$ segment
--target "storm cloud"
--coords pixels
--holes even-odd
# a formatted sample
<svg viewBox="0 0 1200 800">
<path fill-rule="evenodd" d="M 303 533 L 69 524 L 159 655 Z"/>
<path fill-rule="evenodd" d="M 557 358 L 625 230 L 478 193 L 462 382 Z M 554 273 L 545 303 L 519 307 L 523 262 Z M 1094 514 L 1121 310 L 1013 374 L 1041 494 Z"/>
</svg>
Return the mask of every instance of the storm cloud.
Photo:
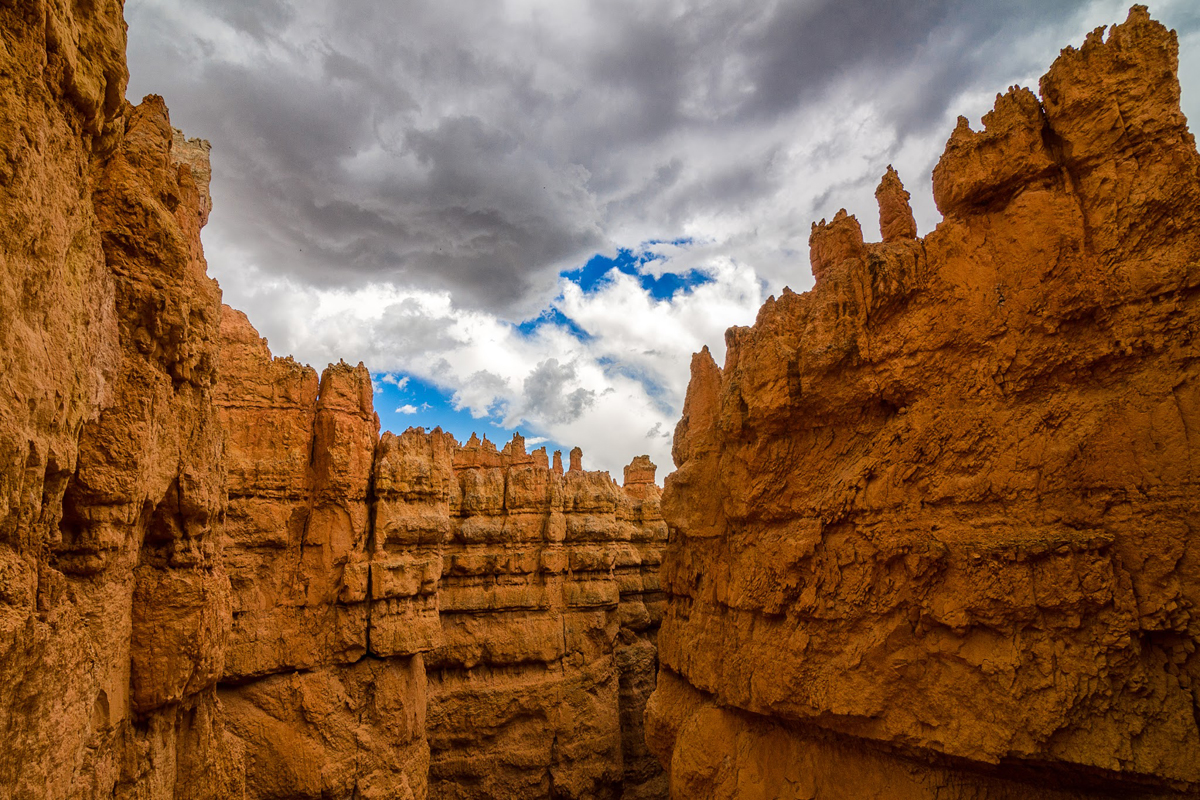
<svg viewBox="0 0 1200 800">
<path fill-rule="evenodd" d="M 461 322 L 464 314 L 483 315 L 499 324 L 531 319 L 553 306 L 608 333 L 591 342 L 603 371 L 641 381 L 662 418 L 635 420 L 640 435 L 661 422 L 668 431 L 681 400 L 687 367 L 669 360 L 717 330 L 751 321 L 761 294 L 812 285 L 807 262 L 809 223 L 846 207 L 874 230 L 873 187 L 891 162 L 910 188 L 922 233 L 937 223 L 928 177 L 959 112 L 976 120 L 1009 84 L 1033 85 L 1064 44 L 1077 43 L 1094 27 L 1124 20 L 1127 0 L 873 0 L 845 1 L 445 0 L 127 0 L 131 99 L 162 93 L 179 128 L 212 141 L 214 211 L 204 237 L 211 273 L 281 352 L 312 360 L 336 354 L 380 369 L 415 370 L 473 345 Z M 576 382 L 590 380 L 576 345 L 533 352 L 523 371 L 452 370 L 464 383 L 451 387 L 468 407 L 493 395 L 489 413 L 516 415 L 542 430 L 599 413 L 603 384 L 576 385 L 593 404 L 546 391 L 530 370 L 575 363 Z M 560 275 L 599 253 L 656 246 L 650 273 L 701 271 L 720 283 L 718 295 L 652 314 L 648 331 L 631 322 L 630 303 L 646 310 L 663 300 L 617 280 L 603 302 L 563 285 Z M 1180 32 L 1185 111 L 1196 112 L 1200 11 L 1190 0 L 1167 0 L 1150 11 Z M 653 320 L 680 322 L 700 308 L 729 317 L 656 332 Z M 344 308 L 343 298 L 376 298 L 391 308 Z M 675 335 L 670 347 L 658 348 L 654 335 Z"/>
<path fill-rule="evenodd" d="M 1035 46 L 1041 40 L 1065 42 L 1096 18 L 1117 21 L 1119 3 L 934 0 L 930 2 L 598 2 L 377 2 L 373 0 L 263 0 L 183 2 L 129 0 L 131 95 L 153 91 L 168 97 L 176 125 L 213 141 L 220 234 L 259 269 L 318 286 L 360 285 L 379 280 L 453 291 L 464 306 L 526 312 L 553 287 L 558 271 L 657 226 L 667 236 L 773 196 L 799 178 L 786 162 L 798 129 L 830 128 L 831 118 L 867 107 L 886 124 L 889 141 L 876 144 L 875 162 L 898 154 L 905 138 L 942 127 L 952 101 L 987 77 L 991 89 L 1044 68 L 1053 49 Z M 778 245 L 802 251 L 797 234 L 784 232 Z M 814 158 L 837 156 L 835 141 L 812 152 Z M 1196 16 L 1177 3 L 1180 18 L 1193 25 Z"/>
</svg>

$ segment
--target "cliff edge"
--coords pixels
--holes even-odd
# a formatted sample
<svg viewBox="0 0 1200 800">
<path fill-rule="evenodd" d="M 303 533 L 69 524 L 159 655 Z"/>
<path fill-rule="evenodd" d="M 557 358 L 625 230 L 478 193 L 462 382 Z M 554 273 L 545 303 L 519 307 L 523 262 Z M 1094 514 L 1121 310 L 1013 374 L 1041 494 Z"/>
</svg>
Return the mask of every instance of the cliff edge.
<svg viewBox="0 0 1200 800">
<path fill-rule="evenodd" d="M 899 177 L 889 170 L 878 190 L 882 243 L 865 243 L 859 223 L 843 211 L 812 228 L 813 291 L 768 299 L 753 327 L 729 329 L 723 369 L 705 352 L 697 354 L 662 504 L 671 535 L 660 576 L 669 601 L 659 640 L 662 669 L 647 712 L 648 739 L 670 776 L 671 797 L 888 798 L 1195 796 L 1200 784 L 1200 345 L 1200 158 L 1179 106 L 1176 37 L 1135 5 L 1126 22 L 1063 51 L 1034 93 L 1015 87 L 999 97 L 979 132 L 961 118 L 933 175 L 934 197 L 945 221 L 919 239 Z"/>
</svg>

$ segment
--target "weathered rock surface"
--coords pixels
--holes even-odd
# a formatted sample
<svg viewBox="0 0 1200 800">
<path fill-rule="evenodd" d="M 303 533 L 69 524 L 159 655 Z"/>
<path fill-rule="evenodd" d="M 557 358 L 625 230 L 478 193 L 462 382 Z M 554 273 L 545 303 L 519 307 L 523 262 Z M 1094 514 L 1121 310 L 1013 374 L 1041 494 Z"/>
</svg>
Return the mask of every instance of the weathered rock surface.
<svg viewBox="0 0 1200 800">
<path fill-rule="evenodd" d="M 125 102 L 124 29 L 119 2 L 60 4 L 23 1 L 0 8 L 3 68 L 0 72 L 0 329 L 0 680 L 5 700 L 0 705 L 0 786 L 10 798 L 108 797 L 141 798 L 240 796 L 241 757 L 236 741 L 226 734 L 214 688 L 223 668 L 231 599 L 213 530 L 221 515 L 222 435 L 212 402 L 216 366 L 219 290 L 206 274 L 198 233 L 203 220 L 199 190 L 189 168 L 172 159 L 171 130 L 162 100 L 152 96 L 135 109 Z"/>
<path fill-rule="evenodd" d="M 219 288 L 206 275 L 199 233 L 210 211 L 208 145 L 172 130 L 163 100 L 150 96 L 137 108 L 125 103 L 124 29 L 120 2 L 59 3 L 22 0 L 0 11 L 0 464 L 0 797 L 17 798 L 424 798 L 429 795 L 431 737 L 434 741 L 434 797 L 485 797 L 517 790 L 568 797 L 665 796 L 665 777 L 643 744 L 640 719 L 657 671 L 653 641 L 664 604 L 654 576 L 666 533 L 648 459 L 631 464 L 624 490 L 601 473 L 550 467 L 544 450 L 529 456 L 518 439 L 504 449 L 417 430 L 381 439 L 366 368 L 334 364 L 321 375 L 288 359 L 275 359 L 242 314 L 221 307 Z"/>
<path fill-rule="evenodd" d="M 401 437 L 384 436 L 382 465 L 394 466 L 388 480 L 381 465 L 378 498 L 388 506 L 376 516 L 376 530 L 384 548 L 405 548 L 416 543 L 406 509 L 411 498 L 420 507 L 435 501 L 443 510 L 434 517 L 423 510 L 417 518 L 445 520 L 436 535 L 426 521 L 419 538 L 441 535 L 440 638 L 428 656 L 432 796 L 462 798 L 517 796 L 552 797 L 664 796 L 665 780 L 644 745 L 640 721 L 657 669 L 654 641 L 663 605 L 656 569 L 666 536 L 652 464 L 644 456 L 629 467 L 624 490 L 603 472 L 584 472 L 577 448 L 566 473 L 552 468 L 544 448 L 528 453 L 519 436 L 498 452 L 489 442 L 473 439 L 462 447 L 444 434 L 410 431 Z M 433 471 L 414 470 L 414 463 L 433 463 Z M 422 457 L 431 450 L 440 456 L 431 462 Z"/>
<path fill-rule="evenodd" d="M 222 553 L 232 586 L 232 628 L 219 696 L 246 758 L 246 797 L 348 797 L 359 791 L 382 797 L 426 797 L 457 798 L 520 797 L 602 797 L 665 797 L 665 777 L 644 744 L 641 721 L 657 668 L 654 638 L 664 605 L 655 574 L 666 536 L 652 464 L 644 456 L 629 465 L 623 490 L 604 473 L 583 472 L 578 451 L 572 455 L 573 470 L 552 469 L 545 448 L 529 454 L 518 436 L 501 451 L 484 439 L 461 444 L 448 434 L 415 429 L 379 438 L 369 375 L 363 367 L 330 366 L 322 377 L 289 359 L 275 359 L 243 314 L 226 307 L 222 323 L 222 374 L 217 401 L 227 433 L 228 501 Z"/>
<path fill-rule="evenodd" d="M 1176 38 L 1136 6 L 1125 23 L 1064 51 L 1041 82 L 1041 100 L 1024 88 L 1001 95 L 978 133 L 961 119 L 933 176 L 934 197 L 946 220 L 918 240 L 900 181 L 889 172 L 878 192 L 883 243 L 864 243 L 860 226 L 844 212 L 814 227 L 811 243 L 815 289 L 767 301 L 753 327 L 730 329 L 725 367 L 697 354 L 662 504 L 672 536 L 661 571 L 668 604 L 659 639 L 662 670 L 647 712 L 648 740 L 670 774 L 671 797 L 782 798 L 1173 797 L 1200 795 L 1200 339 L 1200 159 L 1179 107 Z"/>
<path fill-rule="evenodd" d="M 227 658 L 219 692 L 229 727 L 244 749 L 247 798 L 426 797 L 425 668 L 418 650 L 388 651 L 386 660 L 369 651 L 370 490 L 379 423 L 372 407 L 371 379 L 363 366 L 331 365 L 322 375 L 289 359 L 275 359 L 242 313 L 225 307 L 221 327 L 221 379 L 216 400 L 227 435 L 228 503 L 221 552 L 232 585 L 232 621 Z"/>
</svg>

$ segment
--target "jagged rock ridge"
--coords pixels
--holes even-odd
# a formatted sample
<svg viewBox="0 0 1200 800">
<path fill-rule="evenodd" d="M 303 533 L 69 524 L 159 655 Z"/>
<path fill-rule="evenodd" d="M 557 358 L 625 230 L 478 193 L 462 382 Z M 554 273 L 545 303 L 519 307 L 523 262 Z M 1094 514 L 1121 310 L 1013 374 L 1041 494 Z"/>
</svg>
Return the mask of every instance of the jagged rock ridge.
<svg viewBox="0 0 1200 800">
<path fill-rule="evenodd" d="M 655 574 L 666 535 L 652 463 L 642 456 L 627 468 L 624 489 L 602 472 L 584 472 L 577 448 L 565 474 L 558 456 L 552 469 L 545 447 L 528 454 L 519 435 L 501 449 L 474 437 L 464 445 L 442 431 L 379 435 L 366 368 L 334 364 L 321 376 L 289 359 L 274 358 L 242 313 L 226 308 L 222 323 L 222 371 L 217 401 L 228 435 L 229 501 L 222 554 L 233 586 L 233 622 L 220 696 L 230 728 L 245 742 L 247 797 L 348 795 L 364 781 L 386 796 L 426 796 L 449 798 L 663 796 L 666 780 L 644 744 L 640 719 L 657 670 L 654 640 L 663 605 Z M 361 716 L 384 702 L 392 711 Z"/>
<path fill-rule="evenodd" d="M 545 451 L 526 454 L 519 439 L 504 448 L 416 431 L 380 439 L 366 369 L 334 365 L 322 376 L 288 359 L 274 359 L 243 316 L 221 308 L 219 287 L 207 275 L 199 237 L 210 211 L 208 145 L 172 130 L 162 98 L 126 103 L 122 5 L 116 0 L 69 4 L 23 0 L 0 7 L 0 429 L 0 794 L 6 798 L 383 798 L 478 797 L 523 793 L 577 797 L 662 797 L 666 781 L 641 736 L 641 712 L 657 671 L 653 641 L 663 605 L 655 570 L 665 535 L 651 463 L 635 459 L 621 488 L 601 473 L 549 468 Z"/>
<path fill-rule="evenodd" d="M 978 132 L 961 118 L 933 175 L 934 197 L 945 220 L 919 239 L 902 185 L 890 169 L 878 191 L 882 243 L 865 244 L 859 223 L 844 211 L 812 228 L 813 291 L 768 299 L 752 328 L 731 328 L 724 368 L 697 354 L 662 504 L 672 535 L 660 576 L 669 601 L 659 640 L 662 669 L 647 711 L 648 738 L 670 776 L 672 797 L 889 798 L 1196 796 L 1200 788 L 1200 360 L 1200 159 L 1179 107 L 1176 37 L 1135 6 L 1125 23 L 1064 51 L 1041 82 L 1041 97 L 1017 87 L 1000 96 Z"/>
<path fill-rule="evenodd" d="M 237 742 L 225 732 L 214 690 L 224 659 L 230 594 L 213 532 L 221 514 L 222 434 L 212 400 L 218 349 L 219 290 L 206 273 L 200 242 L 200 191 L 191 172 L 170 159 L 171 132 L 162 100 L 152 96 L 135 109 L 125 101 L 124 30 L 120 2 L 102 1 L 81 4 L 9 3 L 0 8 L 0 242 L 0 615 L 0 742 L 0 784 L 6 797 L 153 797 L 239 794 Z"/>
</svg>

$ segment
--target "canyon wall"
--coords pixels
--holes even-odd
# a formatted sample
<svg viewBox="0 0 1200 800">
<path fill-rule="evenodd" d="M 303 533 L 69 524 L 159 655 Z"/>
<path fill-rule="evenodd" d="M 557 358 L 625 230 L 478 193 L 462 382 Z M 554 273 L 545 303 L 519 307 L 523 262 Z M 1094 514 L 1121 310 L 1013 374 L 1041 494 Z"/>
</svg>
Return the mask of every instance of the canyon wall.
<svg viewBox="0 0 1200 800">
<path fill-rule="evenodd" d="M 378 434 L 370 379 L 364 367 L 330 366 L 319 380 L 312 368 L 274 357 L 242 313 L 226 308 L 222 322 L 221 379 L 216 400 L 227 433 L 228 505 L 222 537 L 223 560 L 232 585 L 232 628 L 219 692 L 228 727 L 245 750 L 246 797 L 426 797 L 442 798 L 543 797 L 584 798 L 665 796 L 665 777 L 643 743 L 641 717 L 657 671 L 654 637 L 665 604 L 657 585 L 657 567 L 666 536 L 652 464 L 642 456 L 627 467 L 624 489 L 603 473 L 583 471 L 578 450 L 565 474 L 557 452 L 553 468 L 544 447 L 529 454 L 519 436 L 502 449 L 473 437 L 465 446 L 441 430 Z"/>
<path fill-rule="evenodd" d="M 68 4 L 23 0 L 0 7 L 0 532 L 0 794 L 6 798 L 160 799 L 493 797 L 510 793 L 581 798 L 665 796 L 665 777 L 642 740 L 641 715 L 657 674 L 654 639 L 664 603 L 655 575 L 666 533 L 649 460 L 634 460 L 622 489 L 604 474 L 550 467 L 545 450 L 527 454 L 519 438 L 499 452 L 487 441 L 461 445 L 440 431 L 380 435 L 366 368 L 334 364 L 321 375 L 288 359 L 275 359 L 242 314 L 221 307 L 219 288 L 207 275 L 199 235 L 210 211 L 208 144 L 173 131 L 162 98 L 125 103 L 125 28 L 118 0 Z"/>
<path fill-rule="evenodd" d="M 398 437 L 384 434 L 376 486 L 376 546 L 403 565 L 405 552 L 433 552 L 441 573 L 419 561 L 421 580 L 388 568 L 387 593 L 401 597 L 436 587 L 439 625 L 427 656 L 431 796 L 448 798 L 539 797 L 664 797 L 666 780 L 645 747 L 641 719 L 657 668 L 654 640 L 664 603 L 657 584 L 657 567 L 666 536 L 652 464 L 643 457 L 627 468 L 623 490 L 604 473 L 583 471 L 577 449 L 565 474 L 557 453 L 552 468 L 544 447 L 529 454 L 519 436 L 500 450 L 474 438 L 462 446 L 445 434 L 411 430 Z"/>
<path fill-rule="evenodd" d="M 425 733 L 425 679 L 420 648 L 371 648 L 371 487 L 379 423 L 372 406 L 372 385 L 364 366 L 330 365 L 322 375 L 289 359 L 275 359 L 242 313 L 225 308 L 221 323 L 221 374 L 216 401 L 227 438 L 228 506 L 222 531 L 222 557 L 231 582 L 232 618 L 227 655 L 218 693 L 229 730 L 243 744 L 247 798 L 425 798 L 429 757 Z"/>
<path fill-rule="evenodd" d="M 66 4 L 21 0 L 0 7 L 0 241 L 0 643 L 0 785 L 6 798 L 185 798 L 241 796 L 239 743 L 226 732 L 214 690 L 224 661 L 230 594 L 216 539 L 222 504 L 222 435 L 214 404 L 221 295 L 207 275 L 198 235 L 205 216 L 196 177 L 171 159 L 172 132 L 162 100 L 151 96 L 136 108 L 125 102 L 124 28 L 119 1 Z"/>
<path fill-rule="evenodd" d="M 725 367 L 699 353 L 674 447 L 676 466 L 661 497 L 648 459 L 634 459 L 621 485 L 514 440 L 503 447 L 418 429 L 380 437 L 367 370 L 339 363 L 323 373 L 277 357 L 206 275 L 199 234 L 209 212 L 207 146 L 173 131 L 161 98 L 125 103 L 124 28 L 119 1 L 16 0 L 0 7 L 0 630 L 0 794 L 15 798 L 654 798 L 694 798 L 1200 797 L 1200 454 L 1200 159 L 1179 107 L 1176 38 L 1135 7 L 1126 23 L 1063 53 L 1034 93 L 1010 89 L 976 132 L 961 119 L 934 174 L 934 197 L 946 220 L 920 239 L 899 177 L 889 170 L 878 190 L 882 243 L 865 243 L 857 220 L 843 212 L 812 229 L 813 292 L 769 300 L 753 327 L 730 330 Z"/>
<path fill-rule="evenodd" d="M 969 798 L 1196 797 L 1200 792 L 1200 217 L 1200 159 L 1179 107 L 1176 37 L 1135 6 L 1125 23 L 1064 51 L 1041 82 L 1041 98 L 1017 87 L 1000 96 L 978 132 L 961 118 L 933 175 L 934 197 L 945 221 L 918 239 L 906 192 L 890 169 L 878 191 L 882 243 L 865 243 L 858 222 L 844 211 L 812 228 L 813 291 L 769 299 L 752 327 L 730 329 L 723 369 L 705 351 L 696 356 L 662 503 L 671 534 L 660 575 L 669 601 L 659 637 L 661 672 L 647 711 L 647 739 L 669 773 L 672 798 Z"/>
</svg>

